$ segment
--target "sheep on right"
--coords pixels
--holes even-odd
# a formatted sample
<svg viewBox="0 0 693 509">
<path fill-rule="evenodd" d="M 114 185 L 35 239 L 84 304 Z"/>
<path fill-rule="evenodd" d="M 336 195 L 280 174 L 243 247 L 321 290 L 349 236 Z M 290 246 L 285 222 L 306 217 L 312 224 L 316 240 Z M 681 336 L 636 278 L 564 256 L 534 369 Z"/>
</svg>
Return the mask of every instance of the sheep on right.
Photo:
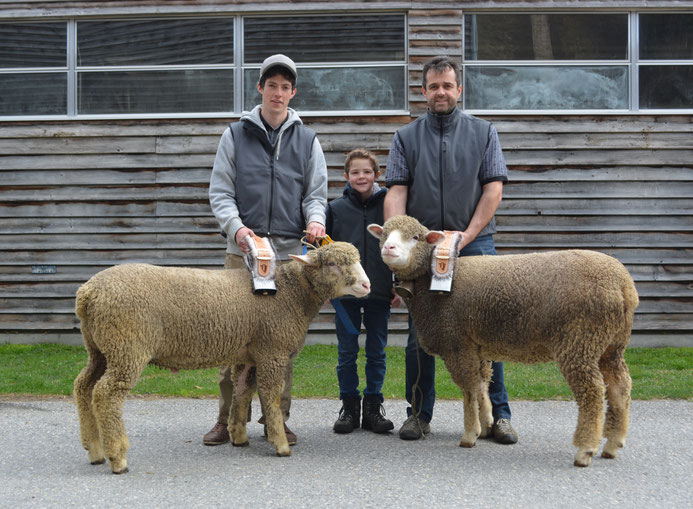
<svg viewBox="0 0 693 509">
<path fill-rule="evenodd" d="M 429 292 L 431 277 L 431 256 L 435 246 L 443 241 L 443 232 L 429 230 L 410 216 L 394 216 L 382 225 L 369 224 L 368 231 L 380 239 L 381 255 L 400 281 L 413 281 L 413 295 L 405 300 L 418 333 L 419 342 L 427 353 L 441 357 L 453 380 L 462 389 L 464 400 L 464 432 L 459 446 L 474 447 L 477 438 L 490 435 L 492 424 L 491 405 L 488 395 L 488 385 L 491 376 L 490 361 L 510 361 L 528 363 L 555 361 L 573 393 L 578 407 L 578 420 L 572 443 L 578 448 L 573 465 L 587 467 L 598 448 L 603 434 L 607 440 L 602 452 L 602 458 L 615 458 L 619 448 L 624 447 L 629 421 L 631 378 L 623 355 L 630 338 L 635 308 L 639 301 L 633 280 L 625 267 L 616 259 L 596 251 L 572 250 L 513 255 L 461 257 L 456 260 L 451 294 L 443 295 Z M 604 418 L 604 396 L 609 404 Z"/>
</svg>

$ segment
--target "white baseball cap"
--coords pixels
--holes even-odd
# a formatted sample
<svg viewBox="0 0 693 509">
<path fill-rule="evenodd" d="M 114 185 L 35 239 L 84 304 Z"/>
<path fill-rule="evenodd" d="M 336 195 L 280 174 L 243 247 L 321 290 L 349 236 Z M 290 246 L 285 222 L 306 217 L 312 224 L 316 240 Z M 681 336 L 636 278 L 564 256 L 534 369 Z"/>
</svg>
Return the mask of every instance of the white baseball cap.
<svg viewBox="0 0 693 509">
<path fill-rule="evenodd" d="M 281 66 L 285 68 L 293 75 L 294 79 L 298 78 L 297 77 L 297 72 L 295 64 L 290 58 L 282 54 L 276 54 L 266 58 L 263 62 L 260 71 L 260 78 L 261 80 L 265 73 L 270 67 L 277 66 Z"/>
</svg>

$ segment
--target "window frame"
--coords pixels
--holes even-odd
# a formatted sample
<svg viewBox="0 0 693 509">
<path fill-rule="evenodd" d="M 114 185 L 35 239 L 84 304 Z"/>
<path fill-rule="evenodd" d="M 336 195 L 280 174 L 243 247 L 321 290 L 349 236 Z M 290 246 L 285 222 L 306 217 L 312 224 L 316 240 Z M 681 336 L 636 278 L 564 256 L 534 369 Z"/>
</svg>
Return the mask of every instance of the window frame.
<svg viewBox="0 0 693 509">
<path fill-rule="evenodd" d="M 259 72 L 261 64 L 248 64 L 244 63 L 244 34 L 243 25 L 245 17 L 288 17 L 297 15 L 291 12 L 281 12 L 269 14 L 237 13 L 225 13 L 177 16 L 172 14 L 129 16 L 94 16 L 48 19 L 2 19 L 0 22 L 23 22 L 50 23 L 63 22 L 67 23 L 66 38 L 66 67 L 0 69 L 0 73 L 12 73 L 59 72 L 67 74 L 67 112 L 63 115 L 50 115 L 0 116 L 0 121 L 65 120 L 170 119 L 201 118 L 239 118 L 244 110 L 244 75 L 246 70 L 255 69 Z M 79 22 L 100 21 L 117 21 L 218 18 L 223 16 L 233 20 L 234 64 L 164 65 L 92 66 L 77 66 L 77 32 Z M 79 72 L 152 71 L 182 70 L 233 69 L 234 83 L 233 111 L 178 113 L 126 113 L 86 114 L 77 112 Z M 381 15 L 401 15 L 403 19 L 402 27 L 404 38 L 403 57 L 401 61 L 374 61 L 306 63 L 296 62 L 299 74 L 302 68 L 323 68 L 394 67 L 403 68 L 404 79 L 402 85 L 406 103 L 404 109 L 386 110 L 322 110 L 300 111 L 301 117 L 331 116 L 392 116 L 409 114 L 409 40 L 407 11 L 363 11 L 353 10 L 343 14 L 376 16 Z M 322 13 L 300 14 L 312 17 L 338 16 L 343 13 Z"/>
<path fill-rule="evenodd" d="M 297 87 L 300 94 L 300 77 L 301 69 L 332 69 L 341 68 L 392 67 L 403 68 L 405 78 L 402 84 L 407 108 L 400 110 L 298 110 L 301 117 L 332 116 L 375 116 L 406 115 L 410 114 L 409 103 L 408 65 L 409 55 L 408 12 L 404 11 L 348 11 L 337 13 L 284 13 L 269 15 L 246 13 L 239 16 L 243 34 L 240 37 L 244 37 L 244 18 L 270 18 L 299 16 L 316 18 L 321 17 L 334 17 L 342 14 L 351 15 L 365 14 L 374 15 L 402 15 L 403 19 L 404 49 L 402 61 L 398 62 L 391 61 L 387 62 L 381 61 L 336 62 L 330 61 L 306 63 L 298 61 L 295 62 L 299 76 Z M 240 111 L 244 111 L 245 93 L 245 72 L 253 70 L 258 74 L 262 63 L 245 63 L 244 46 L 239 46 L 240 54 L 239 58 L 240 68 L 240 86 L 243 87 L 240 94 L 241 100 L 241 107 Z"/>
<path fill-rule="evenodd" d="M 628 79 L 627 92 L 628 109 L 480 109 L 466 108 L 466 90 L 464 86 L 461 99 L 462 109 L 474 115 L 608 115 L 631 114 L 693 114 L 693 108 L 640 109 L 639 100 L 639 70 L 642 65 L 693 65 L 693 60 L 639 60 L 639 14 L 660 14 L 693 13 L 693 11 L 681 9 L 673 10 L 604 9 L 570 9 L 568 10 L 509 10 L 505 11 L 477 10 L 464 10 L 462 22 L 462 61 L 461 65 L 462 83 L 464 85 L 467 68 L 472 67 L 553 67 L 586 66 L 625 67 Z M 464 60 L 466 39 L 465 26 L 465 16 L 477 14 L 486 15 L 523 14 L 623 14 L 627 16 L 627 28 L 628 40 L 626 44 L 627 51 L 626 60 L 533 60 L 529 61 L 511 60 L 472 60 L 468 61 Z"/>
</svg>

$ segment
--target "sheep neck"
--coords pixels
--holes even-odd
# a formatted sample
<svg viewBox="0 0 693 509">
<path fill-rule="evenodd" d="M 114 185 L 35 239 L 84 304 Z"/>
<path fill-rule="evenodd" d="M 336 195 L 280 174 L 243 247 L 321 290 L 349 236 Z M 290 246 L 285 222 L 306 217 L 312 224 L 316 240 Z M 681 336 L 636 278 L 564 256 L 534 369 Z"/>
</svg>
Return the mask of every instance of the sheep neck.
<svg viewBox="0 0 693 509">
<path fill-rule="evenodd" d="M 393 271 L 397 277 L 401 281 L 413 281 L 426 276 L 430 276 L 430 263 L 428 262 L 425 264 L 420 264 L 414 268 L 408 267 L 404 269 L 393 269 Z M 427 260 L 430 260 L 430 254 L 427 258 Z"/>
<path fill-rule="evenodd" d="M 293 285 L 297 282 L 307 297 L 311 297 L 311 303 L 317 305 L 318 310 L 327 297 L 322 298 L 320 290 L 315 285 L 306 274 L 306 270 L 300 267 L 297 262 L 291 262 L 291 263 L 284 265 L 280 268 L 280 271 L 285 278 L 287 285 Z"/>
</svg>

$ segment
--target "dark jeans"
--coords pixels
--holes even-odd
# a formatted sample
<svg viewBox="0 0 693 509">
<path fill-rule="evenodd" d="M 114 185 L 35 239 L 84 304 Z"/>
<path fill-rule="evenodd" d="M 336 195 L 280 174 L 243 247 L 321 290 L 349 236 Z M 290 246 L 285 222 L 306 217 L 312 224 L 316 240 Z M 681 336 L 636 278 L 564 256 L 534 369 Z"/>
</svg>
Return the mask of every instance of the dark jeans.
<svg viewBox="0 0 693 509">
<path fill-rule="evenodd" d="M 410 317 L 408 342 L 405 352 L 406 373 L 405 377 L 406 397 L 411 406 L 407 408 L 407 414 L 411 415 L 419 410 L 420 419 L 428 423 L 432 419 L 435 396 L 435 358 L 425 352 L 418 344 L 416 331 Z M 504 382 L 503 362 L 492 362 L 493 369 L 492 380 L 489 386 L 489 395 L 492 405 L 492 410 L 494 421 L 501 418 L 510 419 L 511 413 L 508 401 L 508 397 Z M 495 255 L 496 251 L 492 235 L 486 235 L 477 238 L 464 248 L 459 256 L 488 255 Z M 416 383 L 416 390 L 412 389 Z"/>
<path fill-rule="evenodd" d="M 365 350 L 366 358 L 365 370 L 366 384 L 363 394 L 377 397 L 383 402 L 382 388 L 386 371 L 386 358 L 385 347 L 387 343 L 388 322 L 390 314 L 390 305 L 388 301 L 379 299 L 341 299 L 342 304 L 355 328 L 360 331 L 363 309 L 363 323 L 366 330 Z M 359 349 L 358 334 L 348 333 L 338 315 L 335 320 L 338 343 L 338 360 L 337 373 L 341 399 L 349 397 L 361 397 L 358 389 L 359 379 L 357 369 L 357 360 Z"/>
</svg>

